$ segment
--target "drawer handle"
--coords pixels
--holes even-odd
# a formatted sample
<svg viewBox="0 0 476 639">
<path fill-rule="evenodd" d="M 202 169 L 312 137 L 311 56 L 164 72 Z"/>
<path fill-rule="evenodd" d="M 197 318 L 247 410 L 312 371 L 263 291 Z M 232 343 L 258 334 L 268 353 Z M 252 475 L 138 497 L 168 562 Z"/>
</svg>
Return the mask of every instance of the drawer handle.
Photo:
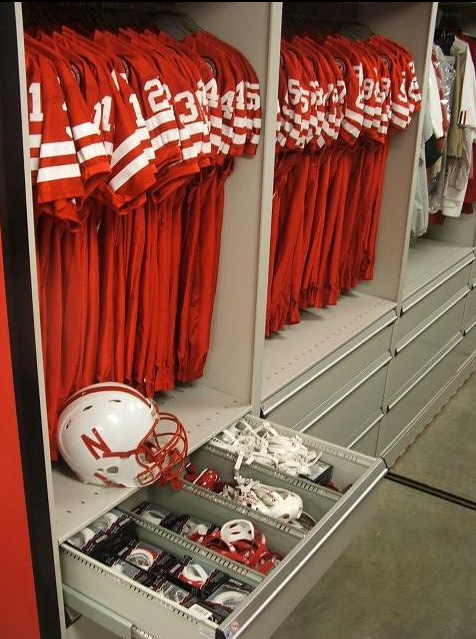
<svg viewBox="0 0 476 639">
<path fill-rule="evenodd" d="M 301 432 L 305 432 L 310 428 L 318 421 L 333 409 L 372 377 L 392 360 L 392 356 L 388 353 L 377 360 L 377 365 L 372 366 L 372 369 L 365 374 L 361 379 L 358 379 L 357 383 L 352 384 L 353 380 L 344 388 L 344 392 L 340 394 L 316 416 L 312 418 L 311 422 L 305 425 L 302 429 L 297 429 Z"/>
<path fill-rule="evenodd" d="M 262 413 L 265 417 L 318 378 L 359 348 L 396 321 L 396 314 L 392 311 L 392 315 L 385 318 L 369 333 L 365 335 L 348 349 L 344 349 L 334 358 L 330 361 L 323 367 L 318 370 L 313 367 L 307 373 L 303 373 L 296 382 L 288 384 L 285 389 L 276 393 L 269 399 L 261 403 L 261 409 Z"/>
<path fill-rule="evenodd" d="M 388 404 L 388 410 L 393 409 L 409 392 L 422 381 L 424 377 L 428 375 L 460 342 L 465 337 L 461 333 L 448 344 L 429 368 L 425 368 L 416 378 L 409 387 L 404 390 L 402 394 Z"/>
<path fill-rule="evenodd" d="M 380 422 L 383 417 L 383 412 L 381 412 L 379 416 L 373 420 L 372 421 L 364 430 L 364 431 L 357 436 L 358 437 L 346 446 L 346 447 L 351 448 L 354 446 L 367 434 Z"/>
<path fill-rule="evenodd" d="M 402 303 L 401 313 L 402 315 L 429 295 L 461 271 L 467 266 L 473 262 L 475 258 L 474 254 L 470 255 L 464 263 L 448 274 L 442 279 L 434 283 L 431 287 L 416 298 L 410 300 L 408 304 Z"/>
<path fill-rule="evenodd" d="M 464 329 L 463 334 L 466 335 L 476 326 L 476 318 Z"/>
<path fill-rule="evenodd" d="M 429 319 L 412 333 L 405 339 L 396 345 L 396 352 L 397 354 L 402 351 L 411 343 L 416 339 L 456 305 L 465 297 L 468 295 L 469 291 L 468 287 L 462 290 L 446 304 L 432 315 Z"/>
</svg>

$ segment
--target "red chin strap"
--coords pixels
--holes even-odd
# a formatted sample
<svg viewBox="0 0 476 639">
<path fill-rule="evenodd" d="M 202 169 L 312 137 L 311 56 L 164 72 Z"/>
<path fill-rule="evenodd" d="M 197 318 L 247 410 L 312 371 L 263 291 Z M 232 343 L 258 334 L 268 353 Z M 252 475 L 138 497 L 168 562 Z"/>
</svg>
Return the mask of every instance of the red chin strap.
<svg viewBox="0 0 476 639">
<path fill-rule="evenodd" d="M 145 469 L 135 476 L 140 485 L 144 486 L 157 481 L 162 485 L 169 483 L 178 490 L 181 486 L 180 476 L 183 472 L 188 454 L 188 441 L 185 429 L 180 421 L 173 415 L 169 413 L 161 413 L 155 421 L 152 427 L 134 452 L 137 463 Z M 175 424 L 175 431 L 158 432 L 158 426 L 161 421 L 171 422 Z M 162 438 L 170 438 L 165 444 L 160 444 Z"/>
</svg>

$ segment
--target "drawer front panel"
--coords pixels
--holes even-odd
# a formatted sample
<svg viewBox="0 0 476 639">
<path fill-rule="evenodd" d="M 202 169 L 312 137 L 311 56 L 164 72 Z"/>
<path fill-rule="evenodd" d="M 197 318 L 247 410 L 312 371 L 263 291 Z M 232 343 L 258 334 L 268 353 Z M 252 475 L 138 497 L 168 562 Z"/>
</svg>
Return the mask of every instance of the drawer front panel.
<svg viewBox="0 0 476 639">
<path fill-rule="evenodd" d="M 391 397 L 398 393 L 401 388 L 439 352 L 445 347 L 455 335 L 460 333 L 465 305 L 464 297 L 434 322 L 433 318 L 425 329 L 400 351 L 397 343 L 397 353 L 390 365 L 389 376 L 389 396 Z"/>
<path fill-rule="evenodd" d="M 376 454 L 377 443 L 380 423 L 383 417 L 383 412 L 381 410 L 376 417 L 372 417 L 365 426 L 360 434 L 354 438 L 347 445 L 351 450 L 355 450 L 364 454 L 374 457 Z"/>
<path fill-rule="evenodd" d="M 61 565 L 66 597 L 75 609 L 118 636 L 142 636 L 146 633 L 156 639 L 191 639 L 225 637 L 232 636 L 237 639 L 252 639 L 257 636 L 268 638 L 339 555 L 372 513 L 375 505 L 376 488 L 386 471 L 384 462 L 305 435 L 301 436 L 305 445 L 321 453 L 323 461 L 333 465 L 336 481 L 350 486 L 343 494 L 335 493 L 329 508 L 313 528 L 303 536 L 290 538 L 285 550 L 286 556 L 267 576 L 257 575 L 255 579 L 248 569 L 247 583 L 254 584 L 253 590 L 220 625 L 195 616 L 194 612 L 168 600 L 159 594 L 87 556 L 65 543 L 61 547 Z M 135 517 L 136 525 L 142 530 L 141 539 L 165 548 L 168 552 L 182 556 L 185 551 L 184 544 L 175 539 L 178 535 Z M 173 502 L 175 506 L 189 508 L 193 501 L 184 502 L 179 505 L 171 491 L 150 487 L 128 498 L 124 504 L 138 502 L 146 497 L 152 502 L 160 492 L 163 507 Z M 196 493 L 195 500 L 209 500 L 207 508 L 202 509 L 206 517 L 219 520 L 223 517 L 214 512 L 213 492 L 208 499 Z M 192 553 L 206 563 L 214 560 L 210 556 L 211 551 L 202 548 L 203 555 L 192 549 Z M 293 437 L 296 432 L 272 424 L 280 434 Z M 248 423 L 261 426 L 263 420 L 247 416 Z M 221 558 L 226 564 L 227 573 L 233 569 L 233 562 Z M 313 484 L 314 488 L 309 491 L 310 499 L 314 490 L 317 498 L 321 488 Z M 281 537 L 288 534 L 285 526 L 278 531 Z M 237 572 L 237 578 L 243 580 L 245 575 Z M 290 476 L 291 483 L 301 481 Z M 209 446 L 208 455 L 215 447 Z"/>
<path fill-rule="evenodd" d="M 449 346 L 450 350 L 445 353 L 441 360 L 439 355 L 436 359 L 438 363 L 421 379 L 411 387 L 387 413 L 381 423 L 377 450 L 379 454 L 403 431 L 432 400 L 440 391 L 454 376 L 461 361 L 461 355 L 458 351 L 458 346 L 462 338 L 456 338 L 454 343 Z"/>
<path fill-rule="evenodd" d="M 476 260 L 475 260 L 472 265 L 470 276 L 470 281 L 472 282 L 476 281 Z"/>
<path fill-rule="evenodd" d="M 467 303 L 465 311 L 464 322 L 464 327 L 466 328 L 470 326 L 476 322 L 476 281 L 472 285 L 473 287 L 468 295 L 467 299 Z"/>
<path fill-rule="evenodd" d="M 357 451 L 370 456 L 375 456 L 376 452 L 378 437 L 379 430 L 379 426 L 376 425 L 354 444 L 350 448 Z"/>
<path fill-rule="evenodd" d="M 375 413 L 381 410 L 382 406 L 387 368 L 386 366 L 378 371 L 358 387 L 326 414 L 308 425 L 303 422 L 301 430 L 305 431 L 308 435 L 325 439 L 339 445 L 345 445 L 352 439 L 353 435 L 361 432 L 364 425 Z"/>
<path fill-rule="evenodd" d="M 417 294 L 402 304 L 402 314 L 398 321 L 397 330 L 397 342 L 401 340 L 405 335 L 411 331 L 444 304 L 466 285 L 469 283 L 471 268 L 471 263 L 463 267 L 456 273 L 437 286 L 426 295 L 422 292 L 420 296 Z"/>
<path fill-rule="evenodd" d="M 298 392 L 292 395 L 288 399 L 269 414 L 269 418 L 273 421 L 288 427 L 293 428 L 304 418 L 315 410 L 364 369 L 390 349 L 392 327 L 390 326 L 381 331 L 354 351 L 328 369 L 324 368 L 324 372 Z"/>
<path fill-rule="evenodd" d="M 476 354 L 476 322 L 471 328 L 466 330 L 463 340 L 458 344 L 458 350 L 461 359 L 459 368 L 463 368 L 468 361 L 473 358 Z"/>
</svg>

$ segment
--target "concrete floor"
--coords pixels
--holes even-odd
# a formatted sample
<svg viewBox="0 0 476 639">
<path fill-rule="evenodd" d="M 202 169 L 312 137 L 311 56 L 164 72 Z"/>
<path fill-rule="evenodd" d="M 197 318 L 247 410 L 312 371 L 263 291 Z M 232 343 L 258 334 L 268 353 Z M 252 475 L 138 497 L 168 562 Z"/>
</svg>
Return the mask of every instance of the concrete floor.
<svg viewBox="0 0 476 639">
<path fill-rule="evenodd" d="M 476 512 L 384 479 L 381 486 L 376 515 L 274 635 L 275 639 L 476 639 Z M 476 387 L 476 374 L 446 406 L 430 427 L 392 470 L 476 500 L 476 476 L 474 463 L 476 446 L 474 442 Z"/>
<path fill-rule="evenodd" d="M 475 470 L 476 448 L 476 374 L 474 374 L 443 409 L 412 446 L 392 468 L 394 472 L 469 499 L 476 501 L 476 474 Z"/>
</svg>

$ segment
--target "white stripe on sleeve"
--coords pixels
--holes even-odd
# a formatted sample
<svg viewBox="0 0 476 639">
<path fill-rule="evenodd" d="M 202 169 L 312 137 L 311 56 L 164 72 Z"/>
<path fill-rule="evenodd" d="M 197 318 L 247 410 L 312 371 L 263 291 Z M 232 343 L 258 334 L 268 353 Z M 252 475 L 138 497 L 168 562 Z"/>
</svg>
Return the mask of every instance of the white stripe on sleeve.
<svg viewBox="0 0 476 639">
<path fill-rule="evenodd" d="M 37 181 L 38 183 L 57 180 L 78 177 L 80 177 L 80 170 L 78 164 L 66 164 L 68 165 L 63 165 L 48 167 L 43 167 L 38 170 Z"/>
<path fill-rule="evenodd" d="M 140 155 L 126 165 L 115 177 L 110 180 L 109 185 L 111 189 L 115 192 L 137 173 L 141 170 L 149 165 L 149 161 L 145 154 Z"/>
</svg>

